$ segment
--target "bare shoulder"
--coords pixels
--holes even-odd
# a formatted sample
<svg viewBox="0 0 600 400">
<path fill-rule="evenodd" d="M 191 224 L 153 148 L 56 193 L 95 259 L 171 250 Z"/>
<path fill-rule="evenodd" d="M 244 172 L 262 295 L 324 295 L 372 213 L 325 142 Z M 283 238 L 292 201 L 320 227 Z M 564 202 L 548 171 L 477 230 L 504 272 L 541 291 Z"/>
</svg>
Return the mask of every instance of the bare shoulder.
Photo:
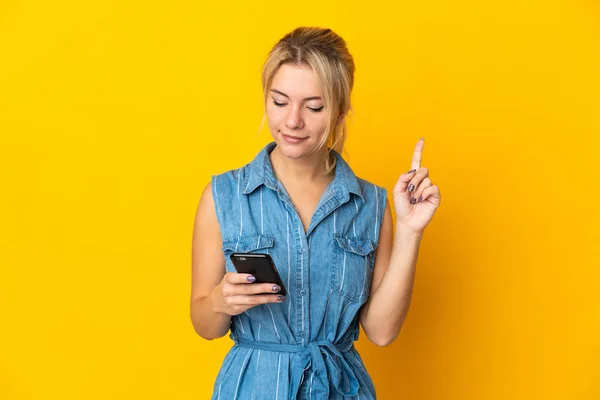
<svg viewBox="0 0 600 400">
<path fill-rule="evenodd" d="M 200 200 L 198 206 L 198 212 L 196 215 L 197 220 L 199 216 L 207 218 L 212 218 L 214 213 L 215 221 L 216 223 L 216 213 L 214 212 L 215 208 L 214 200 L 212 194 L 212 183 L 210 180 L 205 186 L 201 194 Z"/>
<path fill-rule="evenodd" d="M 212 194 L 212 185 L 209 181 L 202 192 L 197 208 L 194 222 L 192 242 L 192 282 L 191 301 L 207 295 L 221 280 L 225 273 L 225 260 L 221 248 L 221 235 Z"/>
</svg>

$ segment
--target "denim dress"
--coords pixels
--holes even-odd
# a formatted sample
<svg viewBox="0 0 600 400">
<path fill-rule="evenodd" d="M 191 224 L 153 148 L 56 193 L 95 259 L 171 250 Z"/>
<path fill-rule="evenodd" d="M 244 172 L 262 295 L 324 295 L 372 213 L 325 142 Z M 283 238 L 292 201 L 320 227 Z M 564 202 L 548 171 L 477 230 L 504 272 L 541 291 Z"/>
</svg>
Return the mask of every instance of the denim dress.
<svg viewBox="0 0 600 400">
<path fill-rule="evenodd" d="M 232 400 L 253 399 L 375 399 L 375 391 L 372 381 L 353 343 L 359 337 L 359 310 L 368 299 L 377 244 L 388 192 L 384 188 L 357 177 L 338 152 L 332 151 L 337 159 L 334 178 L 322 196 L 306 231 L 285 189 L 275 176 L 269 156 L 276 144 L 272 142 L 263 148 L 249 165 L 212 176 L 212 193 L 221 233 L 227 272 L 236 272 L 229 257 L 233 252 L 267 253 L 271 255 L 288 293 L 285 302 L 265 304 L 253 307 L 231 319 L 230 336 L 234 344 L 225 357 L 214 384 L 212 399 Z"/>
</svg>

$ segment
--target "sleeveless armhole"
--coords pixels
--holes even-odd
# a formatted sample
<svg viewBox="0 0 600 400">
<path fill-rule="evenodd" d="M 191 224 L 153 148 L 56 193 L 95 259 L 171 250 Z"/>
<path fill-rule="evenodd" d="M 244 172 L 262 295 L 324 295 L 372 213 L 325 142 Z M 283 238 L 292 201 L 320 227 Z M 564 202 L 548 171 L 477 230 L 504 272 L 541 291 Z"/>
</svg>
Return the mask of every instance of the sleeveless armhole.
<svg viewBox="0 0 600 400">
<path fill-rule="evenodd" d="M 212 175 L 211 180 L 211 189 L 213 200 L 215 206 L 215 210 L 218 223 L 221 229 L 223 228 L 222 220 L 221 209 L 219 202 L 219 192 L 217 183 L 217 179 L 218 175 Z"/>
<path fill-rule="evenodd" d="M 387 198 L 387 190 L 383 187 L 373 184 L 375 190 L 376 210 L 375 233 L 374 238 L 375 236 L 375 243 L 378 244 L 380 233 L 380 231 L 385 213 L 385 210 Z"/>
</svg>

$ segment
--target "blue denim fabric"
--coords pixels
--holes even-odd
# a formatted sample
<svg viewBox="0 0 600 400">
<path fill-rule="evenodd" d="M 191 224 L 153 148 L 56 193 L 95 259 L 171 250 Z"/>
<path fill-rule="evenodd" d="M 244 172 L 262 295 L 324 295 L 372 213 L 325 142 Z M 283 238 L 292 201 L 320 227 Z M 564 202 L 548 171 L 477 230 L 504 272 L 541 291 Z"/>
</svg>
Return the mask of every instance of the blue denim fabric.
<svg viewBox="0 0 600 400">
<path fill-rule="evenodd" d="M 212 177 L 212 192 L 221 233 L 227 271 L 236 272 L 229 258 L 233 252 L 270 253 L 288 292 L 287 301 L 256 306 L 237 316 L 232 317 L 230 336 L 235 343 L 226 356 L 216 379 L 212 399 L 281 399 L 339 399 L 346 398 L 375 399 L 375 391 L 372 381 L 353 343 L 359 336 L 359 310 L 368 299 L 376 249 L 387 198 L 386 189 L 356 177 L 349 166 L 337 152 L 333 151 L 337 159 L 334 179 L 326 189 L 306 231 L 286 191 L 274 174 L 269 156 L 276 144 L 272 142 L 260 151 L 252 162 L 242 167 Z"/>
</svg>

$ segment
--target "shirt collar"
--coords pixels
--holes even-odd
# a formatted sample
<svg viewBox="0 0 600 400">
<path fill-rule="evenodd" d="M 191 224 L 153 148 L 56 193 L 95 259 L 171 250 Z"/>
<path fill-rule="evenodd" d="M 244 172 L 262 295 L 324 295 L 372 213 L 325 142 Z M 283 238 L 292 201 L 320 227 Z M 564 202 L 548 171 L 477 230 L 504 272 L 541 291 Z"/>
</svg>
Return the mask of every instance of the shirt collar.
<svg viewBox="0 0 600 400">
<path fill-rule="evenodd" d="M 274 141 L 264 147 L 248 165 L 244 169 L 244 186 L 243 194 L 249 194 L 262 184 L 275 191 L 278 191 L 278 182 L 273 170 L 269 155 L 276 145 Z M 364 198 L 359 184 L 358 179 L 350 167 L 338 152 L 332 149 L 330 151 L 335 155 L 336 159 L 335 175 L 332 187 L 334 191 L 340 198 L 345 200 L 349 198 L 349 193 L 354 193 L 360 197 L 364 203 Z"/>
</svg>

